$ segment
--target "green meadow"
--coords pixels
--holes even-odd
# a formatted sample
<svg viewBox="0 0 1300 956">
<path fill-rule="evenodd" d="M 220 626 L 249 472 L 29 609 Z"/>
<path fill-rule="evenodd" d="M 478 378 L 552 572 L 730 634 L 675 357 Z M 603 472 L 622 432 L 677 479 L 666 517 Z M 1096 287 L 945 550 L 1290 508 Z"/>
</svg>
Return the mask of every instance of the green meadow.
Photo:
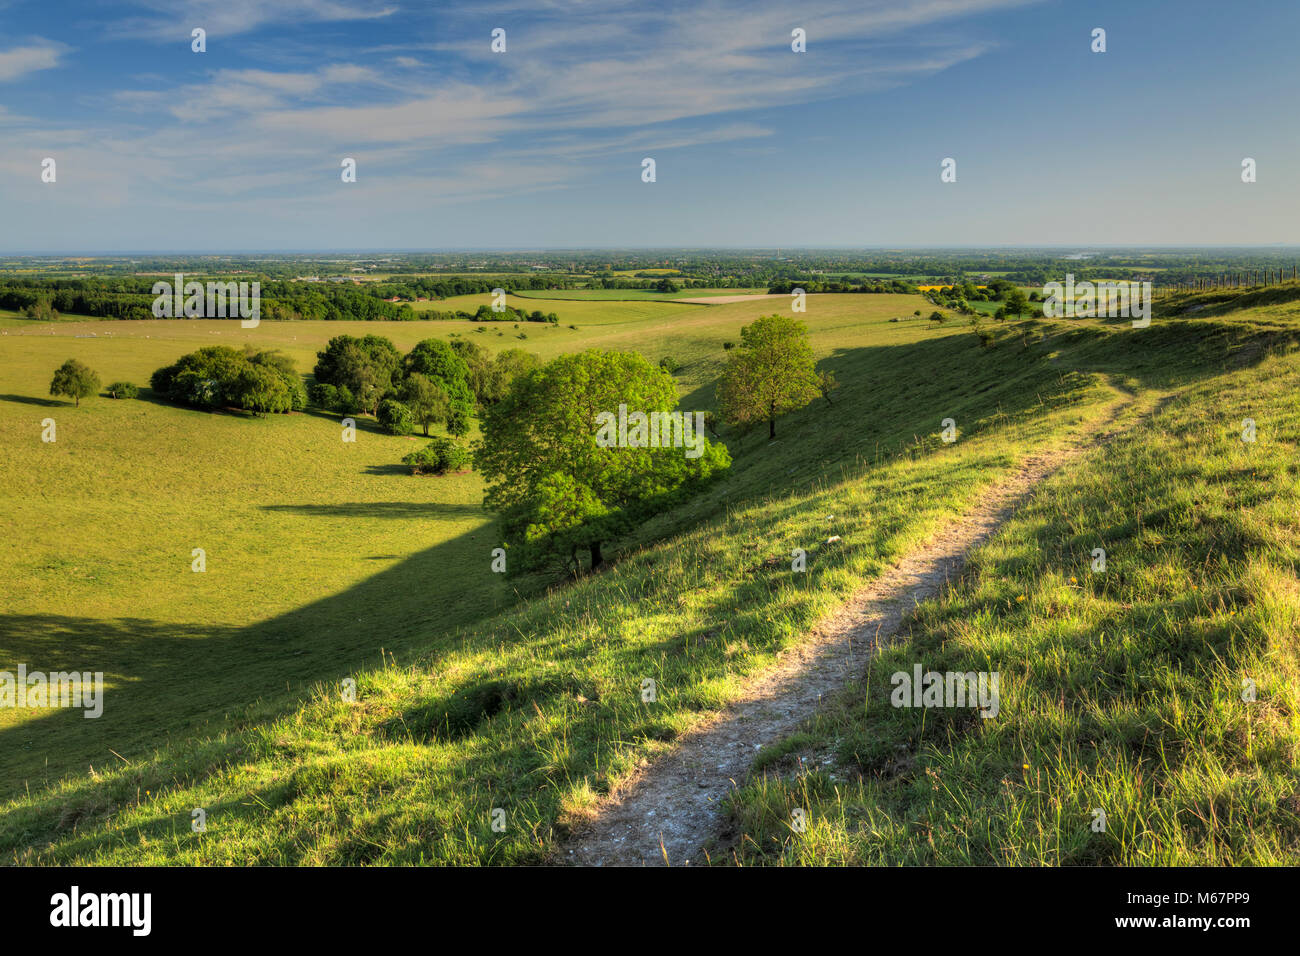
<svg viewBox="0 0 1300 956">
<path fill-rule="evenodd" d="M 334 334 L 386 334 L 404 351 L 425 337 L 464 336 L 492 348 L 526 348 L 544 358 L 595 346 L 676 359 L 681 408 L 709 410 L 726 349 L 749 320 L 790 306 L 784 298 L 704 307 L 653 301 L 539 300 L 561 323 L 356 323 L 108 322 L 5 325 L 0 341 L 0 473 L 9 491 L 0 507 L 0 571 L 11 584 L 0 636 L 0 667 L 106 672 L 104 717 L 61 711 L 0 713 L 0 852 L 17 863 L 544 863 L 616 782 L 736 696 L 743 684 L 873 577 L 966 509 L 1021 462 L 1118 413 L 1122 434 L 1057 477 L 982 550 L 950 593 L 915 614 L 907 641 L 880 656 L 867 683 L 819 716 L 802 735 L 759 754 L 760 777 L 737 793 L 731 809 L 739 839 L 713 856 L 728 862 L 1293 862 L 1300 819 L 1285 816 L 1295 785 L 1295 563 L 1296 311 L 1285 301 L 1203 318 L 1157 319 L 1148 330 L 1097 321 L 993 323 L 986 345 L 965 325 L 912 319 L 919 296 L 815 295 L 804 313 L 820 368 L 835 372 L 841 388 L 778 422 L 777 437 L 721 431 L 735 462 L 727 478 L 618 543 L 609 568 L 569 584 L 502 577 L 488 567 L 498 539 L 476 474 L 414 478 L 396 464 L 415 443 L 360 422 L 356 444 L 342 443 L 337 416 L 307 413 L 257 418 L 95 397 L 76 408 L 46 395 L 53 368 L 74 356 L 110 380 L 146 382 L 151 371 L 204 344 L 283 348 L 306 373 Z M 1003 670 L 1003 721 L 890 709 L 881 680 L 911 660 Z M 1074 814 L 1087 804 L 1116 807 L 1107 842 L 1077 838 Z M 1085 544 L 1110 541 L 1112 577 L 1086 577 Z M 1233 704 L 1241 674 L 1258 675 L 1259 707 Z M 1243 416 L 1259 421 L 1258 445 L 1234 446 Z M 810 810 L 810 831 L 796 835 L 787 824 L 792 806 Z M 490 296 L 467 296 L 429 306 L 474 310 Z M 808 550 L 808 573 L 790 573 L 791 549 Z M 56 419 L 57 442 L 40 442 L 42 419 Z M 957 421 L 958 442 L 940 441 L 942 419 Z M 661 689 L 653 705 L 638 695 L 647 676 Z M 207 811 L 207 832 L 190 831 L 192 809 Z M 192 548 L 206 551 L 207 571 L 190 571 Z M 506 831 L 492 831 L 492 809 L 506 809 Z M 1226 833 L 1249 818 L 1249 835 Z"/>
</svg>

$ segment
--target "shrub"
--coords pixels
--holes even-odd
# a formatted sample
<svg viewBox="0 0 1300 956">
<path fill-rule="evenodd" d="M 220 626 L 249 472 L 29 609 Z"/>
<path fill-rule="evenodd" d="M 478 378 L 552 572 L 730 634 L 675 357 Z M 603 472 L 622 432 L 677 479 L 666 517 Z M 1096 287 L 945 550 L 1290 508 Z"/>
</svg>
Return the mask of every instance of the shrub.
<svg viewBox="0 0 1300 956">
<path fill-rule="evenodd" d="M 681 367 L 679 363 L 671 357 L 665 356 L 658 361 L 658 366 L 670 374 L 675 374 Z"/>
<path fill-rule="evenodd" d="M 151 386 L 158 396 L 169 401 L 209 408 L 231 406 L 248 410 L 255 415 L 261 412 L 286 412 L 305 408 L 308 396 L 292 359 L 280 351 L 247 349 L 242 353 L 226 346 L 213 346 L 182 356 L 175 364 L 156 370 L 151 377 Z"/>
<path fill-rule="evenodd" d="M 139 390 L 137 386 L 129 382 L 121 381 L 110 384 L 106 389 L 108 396 L 115 399 L 134 399 L 138 397 Z"/>
<path fill-rule="evenodd" d="M 723 346 L 724 350 L 730 350 L 735 347 L 735 343 L 732 341 L 724 341 Z"/>
<path fill-rule="evenodd" d="M 468 450 L 452 438 L 436 437 L 426 446 L 405 456 L 401 461 L 410 467 L 413 475 L 428 473 L 438 475 L 457 470 L 468 464 L 470 457 Z"/>
<path fill-rule="evenodd" d="M 314 382 L 308 389 L 309 397 L 312 405 L 325 410 L 333 410 L 337 407 L 339 398 L 339 389 L 335 386 L 328 383 Z"/>
<path fill-rule="evenodd" d="M 406 405 L 393 399 L 386 399 L 380 403 L 377 412 L 377 419 L 381 427 L 388 433 L 394 435 L 406 435 L 412 431 L 414 424 L 414 419 L 410 410 Z"/>
</svg>

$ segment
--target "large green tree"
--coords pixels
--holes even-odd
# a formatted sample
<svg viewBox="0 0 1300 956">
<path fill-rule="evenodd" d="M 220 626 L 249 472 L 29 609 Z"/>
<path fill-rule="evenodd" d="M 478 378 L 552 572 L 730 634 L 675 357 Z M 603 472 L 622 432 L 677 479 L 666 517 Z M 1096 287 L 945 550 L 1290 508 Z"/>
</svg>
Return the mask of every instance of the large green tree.
<svg viewBox="0 0 1300 956">
<path fill-rule="evenodd" d="M 672 378 L 636 354 L 590 350 L 558 358 L 515 379 L 500 402 L 490 407 L 482 423 L 482 440 L 475 450 L 475 465 L 489 482 L 484 506 L 500 513 L 507 540 L 521 545 L 525 566 L 555 555 L 576 570 L 578 550 L 589 550 L 592 569 L 603 562 L 602 545 L 653 514 L 663 510 L 731 464 L 726 448 L 692 432 L 696 457 L 687 457 L 685 447 L 603 446 L 596 441 L 600 414 L 618 415 L 622 404 L 628 412 L 673 412 L 678 400 Z"/>
<path fill-rule="evenodd" d="M 50 387 L 50 395 L 62 395 L 74 398 L 74 405 L 79 406 L 80 399 L 95 394 L 100 387 L 100 380 L 97 374 L 86 365 L 74 359 L 69 359 L 55 371 Z"/>
<path fill-rule="evenodd" d="M 414 374 L 420 374 L 437 384 L 447 393 L 451 412 L 458 412 L 466 418 L 473 412 L 474 398 L 470 386 L 470 370 L 466 361 L 447 342 L 437 339 L 426 339 L 417 344 L 403 360 L 403 374 L 408 378 Z"/>
<path fill-rule="evenodd" d="M 775 423 L 777 417 L 806 406 L 822 393 L 806 328 L 802 322 L 786 316 L 772 315 L 760 318 L 740 330 L 741 346 L 729 353 L 727 366 L 718 387 L 718 398 L 722 414 L 727 421 L 746 428 L 765 420 L 769 423 L 769 439 L 776 438 Z"/>
</svg>

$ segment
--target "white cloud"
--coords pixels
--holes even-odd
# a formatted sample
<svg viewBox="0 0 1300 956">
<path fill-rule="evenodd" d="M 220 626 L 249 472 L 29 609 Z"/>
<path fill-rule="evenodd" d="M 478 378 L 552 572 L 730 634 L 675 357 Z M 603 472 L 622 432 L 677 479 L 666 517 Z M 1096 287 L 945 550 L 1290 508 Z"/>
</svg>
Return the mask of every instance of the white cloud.
<svg viewBox="0 0 1300 956">
<path fill-rule="evenodd" d="M 57 67 L 63 54 L 67 48 L 62 44 L 40 40 L 27 45 L 0 51 L 0 82 L 15 80 L 29 73 Z"/>
</svg>

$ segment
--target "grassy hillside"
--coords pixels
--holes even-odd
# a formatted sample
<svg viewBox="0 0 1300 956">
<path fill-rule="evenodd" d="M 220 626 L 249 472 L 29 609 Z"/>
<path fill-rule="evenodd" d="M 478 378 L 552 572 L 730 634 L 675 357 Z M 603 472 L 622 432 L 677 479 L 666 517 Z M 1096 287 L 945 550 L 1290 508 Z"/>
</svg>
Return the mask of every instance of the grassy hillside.
<svg viewBox="0 0 1300 956">
<path fill-rule="evenodd" d="M 1056 478 L 974 558 L 964 578 L 946 596 L 917 608 L 909 637 L 877 657 L 866 680 L 799 734 L 759 755 L 766 774 L 733 797 L 734 840 L 714 857 L 752 863 L 1069 864 L 1295 864 L 1300 850 L 1300 785 L 1295 767 L 1300 747 L 1300 591 L 1295 578 L 1299 552 L 1300 367 L 1293 351 L 1168 392 L 1160 411 Z M 891 673 L 924 670 L 1001 672 L 1001 713 L 986 721 L 967 710 L 891 707 Z M 808 831 L 796 834 L 787 821 L 796 806 L 808 813 Z M 1090 568 L 1093 547 L 1106 548 L 1105 573 Z M 1245 418 L 1257 422 L 1256 442 L 1241 441 Z M 1242 701 L 1242 681 L 1254 681 L 1258 700 Z M 1093 831 L 1094 808 L 1106 815 L 1105 832 Z"/>
<path fill-rule="evenodd" d="M 167 600 L 125 619 L 118 607 L 86 615 L 89 656 L 111 659 L 124 642 L 140 652 L 116 670 L 101 721 L 55 715 L 0 730 L 6 754 L 26 746 L 54 764 L 0 816 L 0 851 L 18 861 L 118 863 L 534 862 L 550 859 L 558 839 L 616 780 L 730 699 L 740 683 L 891 562 L 971 503 L 1026 454 L 1059 444 L 1137 393 L 1123 421 L 1134 422 L 1163 395 L 1194 388 L 1211 397 L 1243 375 L 1263 383 L 1265 356 L 1290 340 L 1245 318 L 1136 329 L 1099 323 L 1008 323 L 986 349 L 969 330 L 887 321 L 916 309 L 914 296 L 819 296 L 807 316 L 823 366 L 835 370 L 844 388 L 779 424 L 777 441 L 727 434 L 734 474 L 679 511 L 652 521 L 607 571 L 489 616 L 491 601 L 507 601 L 475 549 L 487 546 L 484 515 L 461 513 L 485 538 L 465 541 L 422 517 L 455 503 L 393 491 L 407 520 L 385 522 L 360 507 L 317 533 L 319 550 L 339 562 L 340 577 L 301 575 L 286 590 L 300 605 L 243 625 L 196 627 L 187 661 L 219 660 L 229 716 L 200 734 L 163 721 L 174 741 L 152 754 L 141 731 L 122 760 L 103 753 L 115 730 L 78 752 L 76 724 L 106 724 L 115 712 L 139 713 L 143 700 L 175 713 L 220 670 L 148 663 L 149 639 L 168 640 Z M 676 321 L 652 314 L 530 334 L 524 345 L 545 354 L 596 344 L 683 359 L 683 408 L 708 408 L 724 342 L 763 308 L 740 303 L 700 310 L 668 305 Z M 997 598 L 943 612 L 949 627 L 988 628 L 1007 659 L 1004 713 L 1015 714 L 1013 671 L 1050 671 L 1061 658 L 1019 650 L 1049 637 L 1021 626 L 1044 601 L 1055 577 L 1032 573 L 1033 541 L 1025 536 L 1020 557 L 995 574 Z M 783 770 L 780 759 L 805 744 L 843 754 L 840 728 L 858 717 L 850 704 L 798 741 L 763 757 L 775 775 L 737 799 L 741 858 L 782 860 L 802 852 L 779 824 L 809 774 Z M 293 689 L 248 712 L 236 670 L 266 634 L 318 652 L 310 667 L 291 662 L 290 681 L 313 682 L 314 695 L 299 706 Z M 63 664 L 54 610 L 70 600 L 45 582 L 0 648 L 36 667 Z M 214 587 L 186 612 L 218 622 L 282 587 L 271 559 L 299 553 L 285 538 L 266 550 L 268 564 L 232 592 Z M 1040 497 L 1020 535 L 1042 535 L 1045 568 L 1066 568 L 1071 545 L 1050 522 L 1087 537 L 1078 515 Z M 154 345 L 143 322 L 129 336 L 75 343 L 98 353 L 72 351 L 110 378 Z M 346 484 L 355 474 L 320 472 L 323 448 L 312 460 L 311 493 L 295 496 L 301 516 L 329 497 L 369 503 Z M 71 344 L 34 335 L 8 375 L 25 376 L 27 394 Z M 230 421 L 249 435 L 282 427 L 281 440 L 239 455 L 221 476 L 237 483 L 238 462 L 284 444 L 300 455 L 304 415 L 268 422 Z M 262 324 L 260 345 L 290 339 L 301 354 L 343 328 Z M 463 323 L 405 324 L 382 328 L 405 346 L 432 331 L 516 344 Z M 261 494 L 295 480 L 290 469 L 210 506 L 215 514 L 247 514 Z M 1288 746 L 1286 721 L 1252 724 L 1255 762 Z M 1135 633 L 1123 650 L 1129 669 L 1158 675 L 1161 652 Z M 427 534 L 431 550 L 415 555 L 377 547 L 375 528 L 392 535 Z M 217 329 L 168 322 L 168 360 Z M 35 474 L 25 492 L 49 485 L 69 500 L 87 488 L 57 484 L 68 467 Z M 186 504 L 218 484 L 174 475 L 163 491 L 185 488 Z M 165 707 L 130 691 L 141 682 L 179 687 Z M 102 502 L 95 529 L 119 519 L 125 485 Z M 1038 714 L 1036 758 L 1047 762 L 1054 725 Z M 1027 734 L 1001 730 L 989 746 L 1003 759 Z M 371 552 L 398 556 L 388 569 L 367 576 L 359 566 Z M 177 436 L 154 442 L 155 456 L 181 458 L 187 445 Z M 1246 489 L 1244 473 L 1228 468 L 1220 482 L 1233 501 Z M 1195 750 L 1194 725 L 1182 723 L 1166 749 Z M 1228 560 L 1219 572 L 1244 592 L 1244 563 Z M 141 403 L 151 418 L 167 411 L 212 425 L 218 418 Z M 1104 519 L 1122 527 L 1125 501 L 1112 493 Z M 288 655 L 262 641 L 268 676 Z M 806 575 L 789 570 L 794 547 L 810 552 Z M 939 441 L 941 419 L 959 423 L 956 445 Z M 641 703 L 640 687 L 647 677 L 659 686 L 656 703 Z M 189 831 L 195 807 L 208 811 L 207 833 Z M 483 595 L 466 620 L 454 598 Z M 96 767 L 58 763 L 65 747 Z M 342 699 L 341 681 L 357 680 L 357 702 Z M 490 828 L 494 807 L 508 814 L 504 833 Z M 21 644 L 23 633 L 43 626 L 49 639 Z M 5 571 L 34 577 L 7 551 Z M 1265 538 L 1234 540 L 1246 556 Z M 859 721 L 856 740 L 880 734 L 872 728 Z M 31 463 L 7 460 L 6 479 Z M 835 808 L 816 804 L 820 828 Z M 1176 615 L 1161 614 L 1163 627 L 1182 628 Z M 1148 786 L 1168 789 L 1153 766 Z M 24 393 L 5 380 L 6 401 Z M 1115 573 L 1129 568 L 1121 547 Z"/>
</svg>

